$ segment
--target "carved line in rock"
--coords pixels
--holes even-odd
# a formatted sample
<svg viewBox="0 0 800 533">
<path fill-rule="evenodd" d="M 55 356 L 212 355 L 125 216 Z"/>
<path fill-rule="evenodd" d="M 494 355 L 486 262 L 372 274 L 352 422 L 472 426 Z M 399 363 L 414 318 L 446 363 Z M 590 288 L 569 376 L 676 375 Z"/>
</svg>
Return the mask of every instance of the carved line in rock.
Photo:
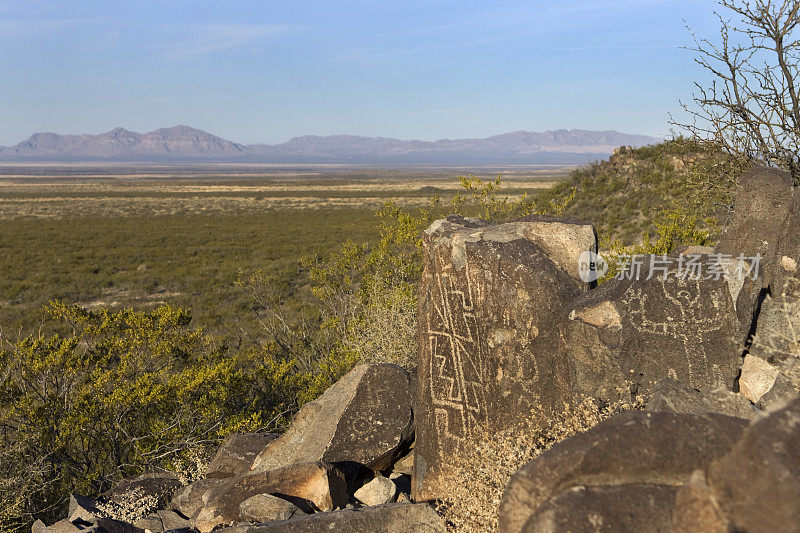
<svg viewBox="0 0 800 533">
<path fill-rule="evenodd" d="M 486 415 L 486 402 L 482 383 L 485 373 L 485 362 L 478 336 L 478 326 L 474 306 L 475 296 L 468 263 L 462 267 L 466 280 L 466 292 L 459 289 L 455 279 L 456 275 L 449 261 L 437 257 L 439 264 L 434 277 L 432 301 L 434 309 L 433 318 L 427 331 L 431 360 L 430 373 L 431 395 L 438 435 L 456 445 L 463 443 L 476 427 L 485 427 Z"/>
</svg>

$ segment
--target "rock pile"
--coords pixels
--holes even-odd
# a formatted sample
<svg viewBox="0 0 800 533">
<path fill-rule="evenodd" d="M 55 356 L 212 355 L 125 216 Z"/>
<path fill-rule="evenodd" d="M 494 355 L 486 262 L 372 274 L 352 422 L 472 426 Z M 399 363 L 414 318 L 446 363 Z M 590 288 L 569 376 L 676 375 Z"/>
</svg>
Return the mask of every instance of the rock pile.
<svg viewBox="0 0 800 533">
<path fill-rule="evenodd" d="M 244 533 L 343 531 L 354 532 L 444 532 L 446 525 L 429 503 L 446 495 L 446 482 L 463 451 L 474 445 L 478 430 L 501 431 L 524 421 L 545 422 L 561 411 L 590 397 L 603 404 L 622 392 L 648 398 L 648 410 L 620 413 L 584 433 L 563 441 L 520 469 L 505 488 L 499 515 L 500 532 L 615 531 L 800 531 L 800 337 L 800 281 L 800 198 L 786 173 L 758 168 L 743 177 L 734 219 L 716 249 L 685 250 L 719 275 L 687 276 L 684 256 L 651 257 L 597 288 L 582 275 L 578 265 L 598 249 L 594 228 L 577 220 L 535 216 L 500 225 L 457 216 L 436 222 L 424 233 L 425 263 L 420 287 L 419 356 L 416 374 L 386 363 L 358 365 L 315 401 L 303 406 L 284 435 L 233 435 L 224 442 L 203 478 L 185 486 L 168 473 L 157 472 L 124 482 L 96 500 L 73 495 L 67 518 L 48 527 L 37 521 L 33 533 L 178 531 Z M 143 501 L 160 510 L 132 519 L 125 518 Z"/>
<path fill-rule="evenodd" d="M 357 366 L 316 400 L 305 405 L 296 415 L 290 430 L 280 436 L 265 434 L 233 435 L 225 441 L 209 465 L 203 478 L 184 487 L 174 476 L 156 473 L 123 482 L 97 501 L 73 494 L 67 518 L 48 527 L 39 522 L 33 528 L 35 533 L 70 533 L 80 531 L 130 533 L 178 531 L 207 533 L 213 530 L 258 532 L 339 530 L 357 532 L 417 530 L 423 532 L 444 532 L 444 523 L 429 505 L 410 503 L 410 462 L 414 442 L 413 376 L 398 366 L 385 364 L 366 364 Z M 146 516 L 131 519 L 144 504 L 160 508 Z"/>
</svg>

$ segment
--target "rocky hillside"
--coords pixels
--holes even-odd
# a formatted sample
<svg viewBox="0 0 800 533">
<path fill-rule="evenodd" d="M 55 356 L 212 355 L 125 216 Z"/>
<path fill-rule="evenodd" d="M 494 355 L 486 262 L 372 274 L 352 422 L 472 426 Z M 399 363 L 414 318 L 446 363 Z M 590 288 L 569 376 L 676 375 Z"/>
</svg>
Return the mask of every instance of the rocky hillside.
<svg viewBox="0 0 800 533">
<path fill-rule="evenodd" d="M 15 146 L 0 149 L 0 160 L 14 160 L 85 161 L 90 160 L 139 161 L 192 160 L 280 162 L 289 163 L 313 162 L 470 164 L 485 163 L 511 164 L 516 163 L 583 163 L 608 156 L 619 144 L 641 146 L 658 142 L 655 138 L 609 131 L 560 130 L 541 133 L 522 131 L 480 139 L 437 140 L 432 142 L 346 135 L 296 137 L 282 144 L 244 146 L 186 126 L 176 126 L 142 134 L 120 128 L 98 135 L 60 135 L 53 133 L 37 133 Z"/>
<path fill-rule="evenodd" d="M 457 216 L 435 222 L 424 233 L 425 262 L 420 291 L 418 365 L 413 374 L 389 364 L 360 364 L 298 413 L 285 435 L 247 434 L 229 436 L 198 481 L 165 472 L 154 472 L 125 481 L 95 500 L 73 494 L 66 518 L 51 526 L 36 522 L 33 533 L 181 531 L 248 533 L 342 531 L 442 532 L 459 524 L 462 530 L 498 530 L 502 533 L 577 531 L 797 531 L 800 523 L 800 356 L 796 334 L 800 305 L 800 195 L 788 173 L 757 168 L 740 178 L 733 219 L 716 248 L 697 248 L 670 256 L 642 256 L 618 277 L 596 287 L 592 254 L 598 249 L 593 226 L 574 219 L 537 215 L 499 225 Z M 640 406 L 570 431 L 551 424 L 580 405 L 609 406 L 622 398 Z M 511 477 L 486 477 L 494 465 L 464 463 L 466 457 L 494 460 L 485 450 L 503 435 L 512 436 L 502 458 L 517 469 Z M 529 462 L 515 465 L 527 432 L 545 429 L 543 452 Z"/>
<path fill-rule="evenodd" d="M 704 146 L 685 139 L 677 139 L 655 145 L 638 148 L 630 147 L 617 148 L 608 159 L 575 170 L 569 179 L 541 195 L 537 202 L 546 206 L 551 200 L 561 204 L 564 198 L 573 197 L 564 210 L 565 215 L 589 221 L 594 225 L 605 244 L 618 240 L 626 245 L 641 241 L 646 237 L 655 238 L 657 233 L 656 224 L 665 212 L 675 210 L 697 217 L 700 226 L 709 230 L 714 241 L 729 220 L 728 211 L 732 203 L 736 180 L 743 170 L 741 162 L 720 153 L 712 153 Z"/>
</svg>

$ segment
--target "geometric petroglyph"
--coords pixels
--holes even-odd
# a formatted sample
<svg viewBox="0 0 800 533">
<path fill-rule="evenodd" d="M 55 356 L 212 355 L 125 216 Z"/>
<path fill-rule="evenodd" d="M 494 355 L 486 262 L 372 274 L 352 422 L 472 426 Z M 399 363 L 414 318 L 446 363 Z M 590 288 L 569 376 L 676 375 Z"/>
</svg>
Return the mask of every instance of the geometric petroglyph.
<svg viewBox="0 0 800 533">
<path fill-rule="evenodd" d="M 473 285 L 469 277 L 469 264 L 461 271 L 465 276 L 456 274 L 448 263 L 442 262 L 434 275 L 431 299 L 432 311 L 427 334 L 431 359 L 429 380 L 432 406 L 435 413 L 437 432 L 444 444 L 458 445 L 478 427 L 485 427 L 487 417 L 485 391 L 486 363 L 475 313 Z"/>
<path fill-rule="evenodd" d="M 561 409 L 568 394 L 568 369 L 557 365 L 558 326 L 561 309 L 580 294 L 584 283 L 558 266 L 542 248 L 528 237 L 538 228 L 545 246 L 548 242 L 543 220 L 497 225 L 455 217 L 433 223 L 423 234 L 424 269 L 420 280 L 418 390 L 415 417 L 416 432 L 414 470 L 412 481 L 414 499 L 426 500 L 444 497 L 445 483 L 462 451 L 473 445 L 480 430 L 502 430 L 530 418 L 533 407 L 550 414 L 552 404 Z M 554 230 L 594 238 L 591 226 L 570 226 L 559 219 Z M 569 239 L 564 239 L 565 244 L 549 248 L 572 250 Z"/>
</svg>

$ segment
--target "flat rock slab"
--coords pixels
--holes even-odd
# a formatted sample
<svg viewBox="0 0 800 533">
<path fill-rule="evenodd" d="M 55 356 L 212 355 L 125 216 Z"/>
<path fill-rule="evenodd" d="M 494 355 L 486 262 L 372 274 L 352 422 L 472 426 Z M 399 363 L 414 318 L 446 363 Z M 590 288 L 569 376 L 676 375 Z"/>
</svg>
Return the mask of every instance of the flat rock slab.
<svg viewBox="0 0 800 533">
<path fill-rule="evenodd" d="M 641 272 L 631 276 L 635 279 L 614 279 L 583 295 L 562 318 L 560 351 L 562 359 L 569 364 L 571 386 L 576 400 L 584 397 L 614 399 L 619 389 L 632 390 L 641 394 L 651 393 L 656 381 L 670 377 L 696 389 L 733 389 L 742 361 L 742 344 L 737 340 L 739 326 L 732 298 L 732 287 L 722 275 L 719 279 L 695 279 L 681 275 L 682 264 L 677 260 L 669 260 L 662 271 L 650 270 L 658 256 L 644 256 Z M 698 263 L 712 265 L 716 259 L 710 256 L 698 256 Z"/>
<path fill-rule="evenodd" d="M 443 533 L 447 531 L 443 520 L 430 506 L 423 504 L 387 504 L 387 505 L 344 510 L 318 514 L 289 520 L 259 525 L 242 526 L 222 529 L 218 533 L 315 533 L 331 531 L 354 533 L 374 533 L 378 532 L 397 533 L 411 532 L 416 533 Z"/>
<path fill-rule="evenodd" d="M 722 415 L 697 415 L 638 411 L 618 414 L 588 431 L 557 444 L 550 450 L 516 472 L 505 489 L 499 512 L 499 533 L 517 533 L 524 531 L 529 520 L 543 520 L 542 516 L 533 519 L 549 502 L 563 514 L 562 503 L 575 501 L 561 494 L 577 487 L 592 487 L 610 505 L 625 505 L 626 500 L 607 488 L 628 485 L 645 485 L 677 489 L 687 481 L 694 470 L 722 456 L 732 448 L 747 427 L 747 421 Z M 671 509 L 674 491 L 654 488 L 652 494 L 660 494 L 667 499 L 652 503 L 653 512 L 662 520 L 665 512 Z M 637 512 L 636 498 L 630 498 L 630 507 L 610 507 L 604 512 L 608 517 Z M 579 523 L 584 519 L 573 515 L 571 523 Z M 586 504 L 583 508 L 590 510 L 592 504 Z"/>
<path fill-rule="evenodd" d="M 321 461 L 332 463 L 357 463 L 376 470 L 387 469 L 414 438 L 413 393 L 409 374 L 399 366 L 388 364 L 363 364 L 357 366 L 328 389 L 318 399 L 303 406 L 295 417 L 289 430 L 279 438 L 271 442 L 255 459 L 252 466 L 252 472 L 263 472 L 291 465 Z"/>
<path fill-rule="evenodd" d="M 545 418 L 561 410 L 569 399 L 568 370 L 556 353 L 558 324 L 564 306 L 578 296 L 585 287 L 577 272 L 580 253 L 596 248 L 594 231 L 590 225 L 546 216 L 494 226 L 480 220 L 454 217 L 434 222 L 423 235 L 425 256 L 420 288 L 419 347 L 415 455 L 412 488 L 415 501 L 436 499 L 445 495 L 443 485 L 460 453 L 472 443 L 472 436 L 477 429 L 502 429 L 534 416 Z"/>
<path fill-rule="evenodd" d="M 278 438 L 278 434 L 264 433 L 253 433 L 249 434 L 235 434 L 227 437 L 207 467 L 205 477 L 210 478 L 223 478 L 245 473 L 249 471 L 255 458 L 273 441 Z"/>
<path fill-rule="evenodd" d="M 272 471 L 252 473 L 227 479 L 208 495 L 207 502 L 193 520 L 193 526 L 202 533 L 207 533 L 219 526 L 234 523 L 240 521 L 240 506 L 246 500 L 260 494 L 278 495 L 300 507 L 305 512 L 328 511 L 345 506 L 349 500 L 345 476 L 329 464 L 318 462 L 298 465 L 292 465 Z"/>
<path fill-rule="evenodd" d="M 243 501 L 240 505 L 240 519 L 244 521 L 255 522 L 259 523 L 280 520 L 287 520 L 298 514 L 302 514 L 302 511 L 295 505 L 288 501 L 278 497 L 267 494 L 258 494 Z"/>
</svg>

